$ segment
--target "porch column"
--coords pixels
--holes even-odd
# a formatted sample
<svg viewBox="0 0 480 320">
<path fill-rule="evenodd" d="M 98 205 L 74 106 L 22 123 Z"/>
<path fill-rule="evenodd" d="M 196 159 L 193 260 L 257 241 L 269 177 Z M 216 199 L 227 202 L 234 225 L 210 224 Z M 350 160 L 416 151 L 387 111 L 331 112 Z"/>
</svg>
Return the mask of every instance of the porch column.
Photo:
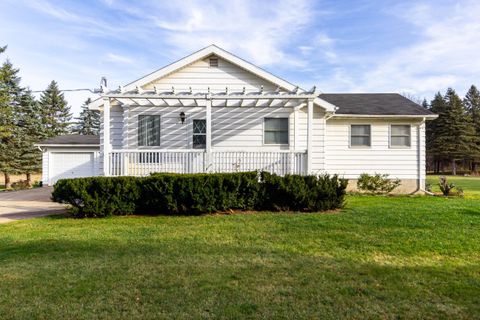
<svg viewBox="0 0 480 320">
<path fill-rule="evenodd" d="M 110 175 L 109 169 L 110 165 L 109 158 L 109 154 L 111 149 L 110 138 L 110 100 L 107 96 L 103 98 L 104 103 L 103 123 L 103 173 L 105 177 Z"/>
<path fill-rule="evenodd" d="M 313 130 L 313 99 L 308 99 L 307 110 L 307 168 L 306 172 L 307 174 L 311 174 L 312 170 L 312 156 L 313 152 L 312 148 Z"/>
<path fill-rule="evenodd" d="M 210 164 L 211 166 L 211 155 L 212 135 L 211 116 L 212 100 L 210 94 L 209 94 L 207 95 L 206 96 L 206 147 L 205 162 L 205 166 L 204 170 L 206 173 L 209 169 Z"/>
</svg>

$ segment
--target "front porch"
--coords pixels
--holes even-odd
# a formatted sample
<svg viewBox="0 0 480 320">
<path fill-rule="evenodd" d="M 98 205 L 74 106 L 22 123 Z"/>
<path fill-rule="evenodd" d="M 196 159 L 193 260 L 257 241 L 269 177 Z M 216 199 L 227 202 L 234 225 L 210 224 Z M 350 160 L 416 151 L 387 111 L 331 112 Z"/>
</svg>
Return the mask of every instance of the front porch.
<svg viewBox="0 0 480 320">
<path fill-rule="evenodd" d="M 145 176 L 155 172 L 188 173 L 259 171 L 266 171 L 280 175 L 291 174 L 299 174 L 303 175 L 312 173 L 314 101 L 318 100 L 315 88 L 307 92 L 294 91 L 290 92 L 263 92 L 263 88 L 258 92 L 229 92 L 228 88 L 223 92 L 213 94 L 209 91 L 201 93 L 185 92 L 177 93 L 173 87 L 168 93 L 157 90 L 146 91 L 137 87 L 127 92 L 124 88 L 103 95 L 103 141 L 101 151 L 104 176 Z M 143 128 L 140 119 L 146 115 L 162 115 L 165 128 L 163 132 L 164 136 L 160 138 L 160 125 L 152 122 L 152 126 L 159 135 L 154 137 L 154 148 L 143 142 L 144 135 L 140 133 L 139 128 Z M 110 115 L 111 103 L 123 110 L 122 144 L 112 148 Z M 205 121 L 204 144 L 201 150 L 185 144 L 185 136 L 191 136 L 191 118 Z M 285 120 L 285 135 L 280 143 L 275 140 L 281 132 L 273 132 L 274 141 L 267 143 L 265 121 L 280 117 Z M 323 151 L 323 132 L 319 132 L 316 152 L 320 155 Z M 319 130 L 323 130 L 325 113 L 318 113 L 317 121 Z M 181 121 L 176 123 L 171 120 L 177 112 Z M 233 137 L 237 137 L 242 142 L 237 144 Z M 215 122 L 216 128 L 212 128 L 212 118 Z M 216 110 L 212 117 L 212 109 Z M 184 124 L 186 116 L 188 124 Z"/>
<path fill-rule="evenodd" d="M 192 150 L 120 150 L 109 153 L 108 162 L 109 171 L 107 175 L 112 176 L 145 176 L 155 172 L 184 173 L 234 172 L 251 171 L 266 171 L 280 175 L 291 174 L 300 174 L 302 175 L 307 173 L 307 152 L 281 151 L 270 152 L 244 151 L 213 151 L 208 153 L 204 150 Z"/>
</svg>

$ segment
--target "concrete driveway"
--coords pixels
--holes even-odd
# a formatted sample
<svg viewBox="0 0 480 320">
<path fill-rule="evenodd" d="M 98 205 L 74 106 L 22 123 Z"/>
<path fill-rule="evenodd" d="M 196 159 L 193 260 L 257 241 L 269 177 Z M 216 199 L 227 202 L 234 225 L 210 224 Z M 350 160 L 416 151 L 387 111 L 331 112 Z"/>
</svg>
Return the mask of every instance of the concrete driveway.
<svg viewBox="0 0 480 320">
<path fill-rule="evenodd" d="M 12 221 L 44 216 L 55 214 L 66 213 L 65 205 L 55 203 L 50 200 L 51 193 L 53 189 L 52 187 L 42 187 L 33 189 L 16 191 L 0 192 L 0 223 L 4 223 Z"/>
</svg>

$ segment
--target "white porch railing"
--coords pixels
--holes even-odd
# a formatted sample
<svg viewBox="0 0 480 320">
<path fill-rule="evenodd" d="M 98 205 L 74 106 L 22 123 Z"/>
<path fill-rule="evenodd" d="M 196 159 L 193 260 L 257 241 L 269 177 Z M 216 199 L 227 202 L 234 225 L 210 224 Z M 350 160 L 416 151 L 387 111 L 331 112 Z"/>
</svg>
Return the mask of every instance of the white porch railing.
<svg viewBox="0 0 480 320">
<path fill-rule="evenodd" d="M 231 151 L 213 151 L 209 158 L 204 150 L 194 150 L 138 150 L 133 151 L 129 150 L 114 151 L 109 153 L 109 171 L 111 176 L 145 176 L 155 172 L 188 173 L 217 172 L 233 172 L 252 171 L 257 170 L 266 171 L 280 175 L 291 174 L 306 174 L 306 161 L 307 157 L 306 152 L 279 151 L 271 152 Z"/>
</svg>

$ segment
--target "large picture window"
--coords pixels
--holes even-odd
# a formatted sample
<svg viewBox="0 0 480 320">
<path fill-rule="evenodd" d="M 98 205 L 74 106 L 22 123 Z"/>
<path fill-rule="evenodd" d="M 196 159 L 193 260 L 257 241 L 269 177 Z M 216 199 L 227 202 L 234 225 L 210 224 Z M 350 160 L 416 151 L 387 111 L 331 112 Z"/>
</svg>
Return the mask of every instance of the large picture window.
<svg viewBox="0 0 480 320">
<path fill-rule="evenodd" d="M 369 125 L 351 125 L 350 132 L 350 146 L 353 147 L 370 147 L 371 145 L 371 126 Z"/>
<path fill-rule="evenodd" d="M 160 146 L 160 115 L 138 115 L 138 146 Z"/>
<path fill-rule="evenodd" d="M 391 125 L 390 132 L 390 146 L 393 147 L 410 147 L 411 143 L 411 129 L 410 125 Z"/>
<path fill-rule="evenodd" d="M 201 149 L 206 147 L 206 120 L 202 119 L 194 119 L 193 122 L 193 148 L 197 149 Z"/>
<path fill-rule="evenodd" d="M 288 118 L 264 118 L 264 144 L 289 144 L 288 125 Z"/>
</svg>

